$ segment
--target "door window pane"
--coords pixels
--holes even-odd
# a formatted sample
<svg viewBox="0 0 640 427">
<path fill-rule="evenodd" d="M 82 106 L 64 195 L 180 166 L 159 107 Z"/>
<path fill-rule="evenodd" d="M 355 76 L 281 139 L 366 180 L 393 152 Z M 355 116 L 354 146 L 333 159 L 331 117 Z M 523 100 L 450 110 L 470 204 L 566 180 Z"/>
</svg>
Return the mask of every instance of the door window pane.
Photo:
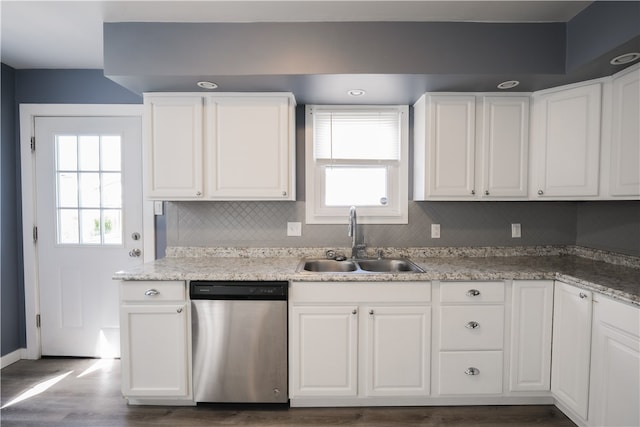
<svg viewBox="0 0 640 427">
<path fill-rule="evenodd" d="M 79 170 L 88 171 L 96 171 L 100 169 L 100 161 L 99 148 L 100 138 L 97 136 L 80 136 L 78 141 L 79 155 Z"/>
<path fill-rule="evenodd" d="M 123 241 L 122 208 L 121 137 L 117 135 L 58 135 L 55 142 L 56 156 L 56 170 L 58 226 L 58 244 L 103 245 L 121 245 Z"/>
</svg>

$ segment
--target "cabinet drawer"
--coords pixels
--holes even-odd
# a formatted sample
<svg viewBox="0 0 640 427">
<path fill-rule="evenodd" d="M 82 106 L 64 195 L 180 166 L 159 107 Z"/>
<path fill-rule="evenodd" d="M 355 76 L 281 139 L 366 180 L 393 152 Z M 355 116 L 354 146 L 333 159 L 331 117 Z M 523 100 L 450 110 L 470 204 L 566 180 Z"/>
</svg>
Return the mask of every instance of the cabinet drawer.
<svg viewBox="0 0 640 427">
<path fill-rule="evenodd" d="M 440 352 L 439 385 L 439 394 L 502 394 L 503 368 L 503 353 L 499 351 L 483 352 Z"/>
<path fill-rule="evenodd" d="M 501 350 L 503 346 L 504 318 L 504 306 L 443 306 L 440 312 L 440 350 Z"/>
<path fill-rule="evenodd" d="M 121 283 L 121 301 L 143 302 L 166 301 L 186 301 L 186 287 L 184 281 L 125 281 Z"/>
<path fill-rule="evenodd" d="M 441 302 L 469 303 L 488 302 L 492 303 L 499 302 L 504 302 L 504 282 L 498 281 L 496 282 L 441 282 L 440 287 L 440 298 Z"/>
</svg>

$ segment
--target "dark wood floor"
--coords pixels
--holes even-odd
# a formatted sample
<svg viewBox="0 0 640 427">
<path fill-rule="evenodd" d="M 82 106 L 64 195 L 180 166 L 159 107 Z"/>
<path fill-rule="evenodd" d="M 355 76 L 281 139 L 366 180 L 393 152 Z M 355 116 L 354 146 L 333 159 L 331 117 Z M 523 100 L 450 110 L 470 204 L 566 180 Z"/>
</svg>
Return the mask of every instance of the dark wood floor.
<svg viewBox="0 0 640 427">
<path fill-rule="evenodd" d="M 1 370 L 1 398 L 0 423 L 2 427 L 21 426 L 72 427 L 149 426 L 193 427 L 202 426 L 347 426 L 502 426 L 575 426 L 572 422 L 553 406 L 428 407 L 380 408 L 310 408 L 275 409 L 260 407 L 221 407 L 213 405 L 201 405 L 197 407 L 129 407 L 120 395 L 120 362 L 116 360 L 72 359 L 44 359 L 36 361 L 22 360 Z M 40 392 L 19 402 L 13 401 L 29 391 Z"/>
</svg>

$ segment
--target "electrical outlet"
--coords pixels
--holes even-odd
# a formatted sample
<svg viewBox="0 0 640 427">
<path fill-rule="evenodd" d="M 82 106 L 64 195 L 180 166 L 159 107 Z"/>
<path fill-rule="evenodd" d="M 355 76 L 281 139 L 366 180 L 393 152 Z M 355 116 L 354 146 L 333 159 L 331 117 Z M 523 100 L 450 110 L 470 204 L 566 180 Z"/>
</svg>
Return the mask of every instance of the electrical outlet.
<svg viewBox="0 0 640 427">
<path fill-rule="evenodd" d="M 436 239 L 436 238 L 440 238 L 440 224 L 432 224 L 431 227 L 431 238 Z"/>
<path fill-rule="evenodd" d="M 519 223 L 514 223 L 512 224 L 511 225 L 511 232 L 512 238 L 521 238 L 521 224 Z"/>
<path fill-rule="evenodd" d="M 301 236 L 302 234 L 301 226 L 301 222 L 287 222 L 287 236 Z"/>
</svg>

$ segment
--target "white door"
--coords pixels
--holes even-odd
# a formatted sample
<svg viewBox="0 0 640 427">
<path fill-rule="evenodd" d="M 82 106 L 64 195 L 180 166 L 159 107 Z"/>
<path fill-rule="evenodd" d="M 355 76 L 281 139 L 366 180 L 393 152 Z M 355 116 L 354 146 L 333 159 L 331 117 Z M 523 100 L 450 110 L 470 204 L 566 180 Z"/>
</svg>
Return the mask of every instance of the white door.
<svg viewBox="0 0 640 427">
<path fill-rule="evenodd" d="M 35 117 L 35 177 L 36 187 L 37 261 L 40 309 L 42 354 L 60 356 L 119 357 L 119 308 L 118 285 L 110 279 L 115 271 L 142 263 L 142 198 L 141 123 L 139 117 Z"/>
</svg>

